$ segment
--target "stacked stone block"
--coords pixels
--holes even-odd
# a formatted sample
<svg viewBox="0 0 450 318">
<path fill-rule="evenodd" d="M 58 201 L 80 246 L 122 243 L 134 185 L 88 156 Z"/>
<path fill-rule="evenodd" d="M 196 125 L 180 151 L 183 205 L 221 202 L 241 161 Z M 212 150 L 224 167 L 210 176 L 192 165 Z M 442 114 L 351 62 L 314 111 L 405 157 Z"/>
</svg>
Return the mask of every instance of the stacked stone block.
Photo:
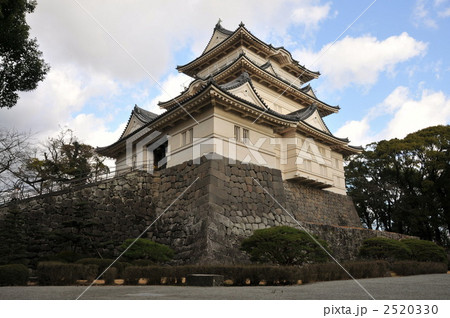
<svg viewBox="0 0 450 318">
<path fill-rule="evenodd" d="M 61 229 L 71 208 L 79 201 L 88 201 L 91 211 L 88 217 L 97 225 L 92 228 L 93 244 L 98 246 L 98 252 L 104 255 L 119 255 L 119 247 L 125 239 L 137 237 L 150 226 L 144 236 L 172 247 L 177 253 L 173 264 L 198 263 L 232 264 L 249 262 L 248 256 L 239 249 L 241 240 L 251 235 L 255 230 L 282 225 L 299 227 L 298 221 L 303 228 L 328 242 L 335 257 L 339 259 L 353 259 L 363 239 L 374 236 L 401 238 L 400 234 L 368 230 L 362 228 L 351 198 L 287 181 L 283 181 L 279 170 L 251 164 L 231 163 L 225 158 L 209 160 L 203 156 L 199 163 L 188 162 L 150 174 L 137 171 L 68 191 L 39 196 L 14 203 L 20 208 L 28 223 L 40 231 L 30 231 L 29 250 L 35 258 L 59 252 L 47 235 L 38 235 Z M 8 205 L 0 208 L 0 221 L 8 211 Z"/>
</svg>

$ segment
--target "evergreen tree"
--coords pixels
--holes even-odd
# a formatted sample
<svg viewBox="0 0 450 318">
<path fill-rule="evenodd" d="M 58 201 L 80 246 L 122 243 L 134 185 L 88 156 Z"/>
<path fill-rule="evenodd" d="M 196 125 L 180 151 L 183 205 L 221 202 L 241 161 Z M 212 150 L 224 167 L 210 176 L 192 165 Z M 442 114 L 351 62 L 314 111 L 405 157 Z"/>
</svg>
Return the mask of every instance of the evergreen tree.
<svg viewBox="0 0 450 318">
<path fill-rule="evenodd" d="M 29 26 L 26 21 L 26 14 L 33 12 L 36 6 L 36 1 L 30 0 L 0 0 L 0 108 L 11 108 L 18 102 L 18 92 L 34 90 L 37 86 L 39 82 L 43 80 L 50 67 L 42 59 L 42 52 L 38 50 L 38 45 L 36 39 L 29 39 Z"/>
<path fill-rule="evenodd" d="M 370 144 L 364 152 L 352 158 L 345 168 L 348 194 L 353 198 L 357 210 L 362 221 L 368 228 L 372 228 L 397 232 L 417 236 L 423 239 L 434 241 L 442 245 L 450 245 L 450 151 L 450 125 L 430 127 L 408 135 L 403 139 L 384 140 L 376 143 Z"/>
<path fill-rule="evenodd" d="M 28 263 L 27 258 L 27 238 L 25 232 L 25 222 L 21 213 L 17 206 L 13 204 L 11 204 L 8 212 L 0 222 L 0 265 L 17 263 L 26 264 Z"/>
</svg>

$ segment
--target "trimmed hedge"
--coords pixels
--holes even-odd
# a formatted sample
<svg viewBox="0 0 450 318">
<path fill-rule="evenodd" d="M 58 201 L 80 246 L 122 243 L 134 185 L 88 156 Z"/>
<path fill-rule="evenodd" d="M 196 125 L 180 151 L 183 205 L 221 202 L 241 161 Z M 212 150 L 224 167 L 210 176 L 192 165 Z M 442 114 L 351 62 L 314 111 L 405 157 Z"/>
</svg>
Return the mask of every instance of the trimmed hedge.
<svg viewBox="0 0 450 318">
<path fill-rule="evenodd" d="M 91 281 L 96 278 L 96 274 L 98 271 L 98 265 L 93 265 L 71 264 L 59 262 L 39 262 L 36 270 L 39 285 L 71 285 L 75 284 L 77 280 L 86 280 Z"/>
<path fill-rule="evenodd" d="M 112 267 L 109 268 L 103 275 L 100 279 L 104 279 L 106 284 L 113 283 L 114 279 L 116 279 L 123 275 L 123 272 L 126 267 L 130 265 L 129 263 L 121 262 L 115 262 Z M 98 270 L 96 276 L 97 277 L 102 274 L 104 270 L 114 262 L 114 259 L 110 259 L 88 258 L 84 258 L 77 261 L 76 260 L 76 264 L 89 265 L 98 265 Z"/>
<path fill-rule="evenodd" d="M 407 246 L 411 250 L 412 254 L 412 259 L 419 262 L 438 262 L 447 263 L 447 255 L 444 248 L 440 247 L 435 243 L 431 241 L 415 239 L 404 239 L 400 241 Z"/>
<path fill-rule="evenodd" d="M 137 266 L 154 266 L 158 265 L 153 261 L 151 260 L 139 259 L 137 260 L 133 260 L 131 263 L 132 265 Z"/>
<path fill-rule="evenodd" d="M 447 264 L 440 262 L 428 262 L 406 261 L 399 261 L 393 263 L 390 267 L 392 271 L 399 275 L 405 276 L 414 275 L 426 274 L 441 273 L 447 273 Z"/>
<path fill-rule="evenodd" d="M 169 266 L 148 266 L 144 267 L 136 266 L 130 266 L 125 269 L 123 278 L 126 284 L 137 284 L 140 278 L 148 279 L 148 285 L 160 285 L 163 281 L 167 284 L 182 284 L 183 278 L 190 274 L 196 274 L 201 273 L 223 275 L 225 280 L 232 280 L 234 286 L 257 285 L 263 280 L 268 285 L 284 285 L 295 284 L 300 280 L 305 283 L 317 281 L 323 281 L 349 279 L 349 276 L 337 264 L 331 263 L 325 263 L 321 264 L 311 264 L 300 267 L 296 266 L 243 265 L 239 266 L 209 266 L 191 265 L 171 267 Z M 388 263 L 383 261 L 377 261 L 373 262 L 352 262 L 344 263 L 343 266 L 356 278 L 382 277 L 387 275 L 388 271 Z"/>
<path fill-rule="evenodd" d="M 324 264 L 312 264 L 302 267 L 303 271 L 303 276 L 302 280 L 306 283 L 320 281 L 343 280 L 350 279 L 349 275 L 336 263 L 328 263 Z M 341 263 L 342 265 L 353 277 L 358 279 L 363 278 L 367 278 L 384 277 L 388 275 L 389 265 L 386 261 L 358 261 L 354 262 L 347 262 Z"/>
<path fill-rule="evenodd" d="M 13 286 L 20 285 L 18 286 L 27 285 L 29 274 L 28 268 L 22 264 L 9 264 L 0 266 L 0 286 Z"/>
<path fill-rule="evenodd" d="M 384 260 L 389 261 L 408 260 L 412 258 L 412 253 L 410 249 L 402 242 L 397 240 L 380 237 L 375 237 L 364 240 L 359 252 L 359 253 L 362 258 L 369 259 Z"/>
<path fill-rule="evenodd" d="M 223 275 L 225 280 L 231 280 L 235 286 L 258 285 L 262 282 L 267 285 L 286 285 L 295 284 L 300 280 L 304 283 L 309 283 L 319 281 L 344 280 L 350 278 L 346 272 L 338 265 L 334 263 L 324 263 L 320 264 L 311 264 L 300 266 L 239 265 L 227 266 L 208 266 L 196 265 L 174 266 L 136 266 L 130 265 L 125 268 L 120 278 L 125 279 L 125 284 L 136 285 L 141 278 L 146 279 L 148 285 L 159 285 L 163 284 L 176 285 L 184 284 L 184 278 L 191 274 L 214 274 Z M 355 278 L 371 278 L 388 276 L 390 270 L 400 275 L 411 275 L 437 273 L 446 273 L 446 263 L 403 261 L 390 263 L 383 261 L 358 261 L 342 263 L 343 267 Z M 39 263 L 37 272 L 39 285 L 70 285 L 75 284 L 76 280 L 84 279 L 92 282 L 99 270 L 97 265 L 88 265 L 51 262 Z M 117 277 L 117 268 L 111 268 L 113 277 Z M 114 280 L 105 276 L 106 284 L 110 283 Z"/>
</svg>

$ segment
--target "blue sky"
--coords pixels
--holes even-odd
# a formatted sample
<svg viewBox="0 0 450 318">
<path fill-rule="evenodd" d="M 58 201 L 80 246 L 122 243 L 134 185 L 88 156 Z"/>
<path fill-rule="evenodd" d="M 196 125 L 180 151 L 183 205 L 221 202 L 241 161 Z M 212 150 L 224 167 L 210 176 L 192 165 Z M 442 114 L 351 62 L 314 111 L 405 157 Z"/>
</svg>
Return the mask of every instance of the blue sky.
<svg viewBox="0 0 450 318">
<path fill-rule="evenodd" d="M 330 105 L 340 105 L 341 111 L 324 119 L 333 133 L 340 137 L 349 137 L 353 145 L 361 145 L 387 138 L 402 137 L 411 132 L 436 124 L 449 124 L 450 118 L 450 0 L 342 1 L 296 0 L 222 1 L 161 1 L 39 0 L 37 10 L 27 18 L 46 60 L 51 66 L 51 71 L 35 91 L 21 94 L 19 104 L 10 110 L 0 109 L 0 125 L 34 133 L 38 140 L 54 135 L 63 127 L 71 128 L 82 140 L 95 146 L 105 146 L 117 140 L 123 130 L 134 103 L 155 112 L 160 112 L 156 103 L 176 96 L 189 82 L 189 78 L 175 71 L 176 65 L 182 65 L 198 56 L 207 44 L 217 20 L 222 19 L 222 26 L 233 31 L 242 20 L 253 34 L 269 44 L 286 47 L 300 63 L 323 74 L 311 83 L 319 98 Z M 135 58 L 143 67 L 136 65 Z"/>
</svg>

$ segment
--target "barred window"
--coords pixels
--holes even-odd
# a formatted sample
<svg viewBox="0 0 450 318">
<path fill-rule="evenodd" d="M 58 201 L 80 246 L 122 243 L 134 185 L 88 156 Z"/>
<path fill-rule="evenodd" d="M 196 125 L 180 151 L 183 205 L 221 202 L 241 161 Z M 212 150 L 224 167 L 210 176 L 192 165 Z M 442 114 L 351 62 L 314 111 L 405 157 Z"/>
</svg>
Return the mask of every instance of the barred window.
<svg viewBox="0 0 450 318">
<path fill-rule="evenodd" d="M 181 145 L 184 146 L 193 143 L 193 128 L 191 128 L 181 133 Z"/>
<path fill-rule="evenodd" d="M 234 137 L 236 141 L 240 141 L 240 127 L 238 126 L 234 126 Z"/>
<path fill-rule="evenodd" d="M 249 136 L 249 130 L 247 129 L 243 129 L 243 143 L 248 143 L 250 137 Z"/>
</svg>

